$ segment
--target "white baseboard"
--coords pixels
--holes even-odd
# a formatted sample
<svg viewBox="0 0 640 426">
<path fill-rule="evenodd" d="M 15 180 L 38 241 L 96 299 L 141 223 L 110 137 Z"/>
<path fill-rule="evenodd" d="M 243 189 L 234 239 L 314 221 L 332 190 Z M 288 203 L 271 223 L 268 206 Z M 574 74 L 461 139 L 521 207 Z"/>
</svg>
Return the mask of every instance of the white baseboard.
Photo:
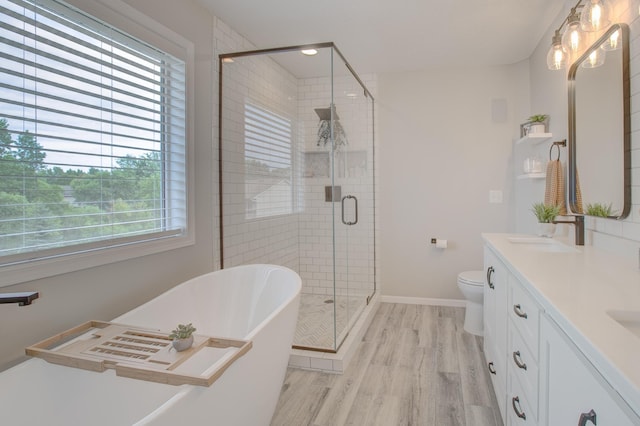
<svg viewBox="0 0 640 426">
<path fill-rule="evenodd" d="M 425 298 L 396 296 L 381 295 L 380 302 L 387 303 L 396 303 L 407 304 L 426 305 L 443 306 L 454 307 L 466 307 L 466 300 L 454 299 Z"/>
</svg>

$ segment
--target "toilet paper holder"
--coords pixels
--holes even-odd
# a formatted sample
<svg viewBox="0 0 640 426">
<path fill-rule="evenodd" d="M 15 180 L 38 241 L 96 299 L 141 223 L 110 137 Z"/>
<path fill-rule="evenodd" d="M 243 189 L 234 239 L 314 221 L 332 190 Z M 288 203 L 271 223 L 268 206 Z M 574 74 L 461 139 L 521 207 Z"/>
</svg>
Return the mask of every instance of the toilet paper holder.
<svg viewBox="0 0 640 426">
<path fill-rule="evenodd" d="M 443 239 L 433 238 L 431 238 L 431 244 L 435 245 L 437 248 L 441 248 L 442 249 L 447 248 L 448 244 L 448 241 Z"/>
</svg>

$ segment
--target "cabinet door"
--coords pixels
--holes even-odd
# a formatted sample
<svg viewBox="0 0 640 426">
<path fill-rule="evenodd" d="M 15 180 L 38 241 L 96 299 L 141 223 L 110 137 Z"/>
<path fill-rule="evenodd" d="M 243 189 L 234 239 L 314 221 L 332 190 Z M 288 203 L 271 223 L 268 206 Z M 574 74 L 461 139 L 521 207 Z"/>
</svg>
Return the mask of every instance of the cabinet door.
<svg viewBox="0 0 640 426">
<path fill-rule="evenodd" d="M 540 370 L 541 374 L 541 424 L 552 425 L 582 425 L 586 426 L 601 425 L 631 426 L 640 424 L 640 420 L 620 396 L 606 381 L 578 349 L 547 315 L 543 315 L 541 320 L 542 336 L 541 345 L 542 345 Z"/>
<path fill-rule="evenodd" d="M 483 254 L 486 273 L 484 291 L 484 350 L 496 396 L 503 419 L 505 418 L 506 403 L 507 349 L 507 296 L 508 270 L 495 254 L 486 246 Z"/>
<path fill-rule="evenodd" d="M 506 352 L 507 338 L 507 330 L 506 326 L 507 320 L 507 298 L 508 270 L 493 252 L 486 247 L 484 258 L 486 276 L 484 290 L 484 304 L 485 334 L 489 335 L 493 338 L 494 342 L 500 349 L 500 353 Z"/>
<path fill-rule="evenodd" d="M 496 346 L 492 340 L 485 337 L 484 344 L 484 353 L 493 388 L 502 418 L 505 419 L 506 405 L 506 385 L 507 371 L 506 364 L 503 353 L 496 353 Z"/>
</svg>

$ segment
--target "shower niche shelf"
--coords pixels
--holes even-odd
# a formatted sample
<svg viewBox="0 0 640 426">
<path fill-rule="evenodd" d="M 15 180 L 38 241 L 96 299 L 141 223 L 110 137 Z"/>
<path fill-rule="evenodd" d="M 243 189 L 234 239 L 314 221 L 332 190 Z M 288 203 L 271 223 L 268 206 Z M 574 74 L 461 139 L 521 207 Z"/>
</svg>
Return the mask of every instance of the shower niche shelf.
<svg viewBox="0 0 640 426">
<path fill-rule="evenodd" d="M 189 349 L 178 353 L 173 348 L 169 334 L 154 330 L 94 320 L 86 322 L 57 335 L 53 336 L 25 349 L 27 355 L 44 359 L 51 363 L 98 372 L 113 368 L 118 376 L 172 385 L 188 384 L 202 386 L 210 386 L 223 374 L 225 370 L 252 347 L 252 342 L 240 340 L 194 335 L 194 345 Z M 207 375 L 193 372 L 194 371 L 207 371 Z"/>
<path fill-rule="evenodd" d="M 335 154 L 335 163 L 334 165 L 337 177 L 365 177 L 367 172 L 367 151 L 361 150 L 354 150 L 350 151 L 340 151 Z M 309 152 L 304 152 L 304 157 L 305 167 L 304 176 L 308 178 L 329 177 L 331 174 L 331 163 L 330 159 L 331 153 L 326 151 L 313 151 Z"/>
</svg>

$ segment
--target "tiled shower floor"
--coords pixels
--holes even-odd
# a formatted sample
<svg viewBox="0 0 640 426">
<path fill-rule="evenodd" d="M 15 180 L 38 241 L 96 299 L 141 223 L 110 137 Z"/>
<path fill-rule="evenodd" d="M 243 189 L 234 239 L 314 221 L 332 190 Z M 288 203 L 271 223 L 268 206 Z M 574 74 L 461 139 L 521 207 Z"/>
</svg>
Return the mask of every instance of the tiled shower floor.
<svg viewBox="0 0 640 426">
<path fill-rule="evenodd" d="M 342 341 L 347 331 L 348 322 L 356 320 L 366 304 L 366 296 L 357 297 L 337 296 L 335 301 L 332 296 L 302 293 L 294 342 L 295 346 L 309 347 L 325 349 L 335 349 L 334 340 L 334 324 L 333 317 L 335 303 L 336 323 L 336 331 L 338 335 L 338 342 Z"/>
</svg>

